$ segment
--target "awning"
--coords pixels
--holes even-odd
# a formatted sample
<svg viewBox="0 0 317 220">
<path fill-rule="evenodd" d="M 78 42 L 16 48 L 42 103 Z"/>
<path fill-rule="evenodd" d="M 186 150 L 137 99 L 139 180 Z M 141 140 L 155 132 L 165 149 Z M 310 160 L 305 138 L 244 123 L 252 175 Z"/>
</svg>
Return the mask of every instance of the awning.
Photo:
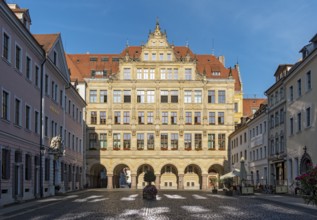
<svg viewBox="0 0 317 220">
<path fill-rule="evenodd" d="M 238 169 L 234 169 L 234 170 L 220 177 L 220 180 L 225 180 L 223 179 L 231 178 L 236 176 L 240 176 L 240 170 Z"/>
</svg>

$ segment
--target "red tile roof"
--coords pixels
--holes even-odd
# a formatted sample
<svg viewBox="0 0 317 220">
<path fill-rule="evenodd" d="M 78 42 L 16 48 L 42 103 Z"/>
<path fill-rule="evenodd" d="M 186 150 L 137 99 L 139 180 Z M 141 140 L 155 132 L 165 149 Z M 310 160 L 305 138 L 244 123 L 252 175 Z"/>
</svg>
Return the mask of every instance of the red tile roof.
<svg viewBox="0 0 317 220">
<path fill-rule="evenodd" d="M 265 98 L 245 98 L 247 99 L 243 99 L 243 117 L 251 117 L 256 110 L 258 110 L 261 104 L 265 104 L 267 101 L 267 99 Z"/>
</svg>

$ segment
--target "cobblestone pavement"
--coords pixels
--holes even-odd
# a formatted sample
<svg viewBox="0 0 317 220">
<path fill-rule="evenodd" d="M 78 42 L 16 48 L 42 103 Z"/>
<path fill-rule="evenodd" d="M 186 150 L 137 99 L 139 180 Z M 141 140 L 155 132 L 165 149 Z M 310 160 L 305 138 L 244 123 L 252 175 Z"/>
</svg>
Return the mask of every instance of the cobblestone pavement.
<svg viewBox="0 0 317 220">
<path fill-rule="evenodd" d="M 204 191 L 166 191 L 160 190 L 156 201 L 147 201 L 142 199 L 142 192 L 139 190 L 116 190 L 110 191 L 99 189 L 93 190 L 93 189 L 61 196 L 57 196 L 29 202 L 19 205 L 14 205 L 0 209 L 0 219 L 32 219 L 36 220 L 49 219 L 67 220 L 82 219 L 147 219 L 154 220 L 177 219 L 246 219 L 285 219 L 289 220 L 294 219 L 298 220 L 303 219 L 308 220 L 317 218 L 317 208 L 305 205 L 295 205 L 295 203 L 287 203 L 288 199 L 287 196 L 279 197 L 274 197 L 257 195 L 249 196 L 227 196 Z"/>
</svg>

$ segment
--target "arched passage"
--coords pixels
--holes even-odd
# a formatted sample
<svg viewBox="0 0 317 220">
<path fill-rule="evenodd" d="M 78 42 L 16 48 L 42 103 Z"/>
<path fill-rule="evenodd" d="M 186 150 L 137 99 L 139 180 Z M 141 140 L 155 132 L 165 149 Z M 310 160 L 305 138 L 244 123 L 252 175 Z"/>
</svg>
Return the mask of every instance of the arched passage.
<svg viewBox="0 0 317 220">
<path fill-rule="evenodd" d="M 113 171 L 113 188 L 131 188 L 131 172 L 129 167 L 125 164 L 120 164 L 116 166 Z"/>
<path fill-rule="evenodd" d="M 148 183 L 144 182 L 144 174 L 149 170 L 153 172 L 154 174 L 154 170 L 152 166 L 148 164 L 144 164 L 140 166 L 139 167 L 137 171 L 137 189 L 143 189 L 146 185 Z M 154 185 L 156 184 L 154 183 L 153 183 Z"/>
<path fill-rule="evenodd" d="M 171 164 L 166 164 L 168 165 L 163 166 L 161 170 L 161 174 L 160 189 L 178 189 L 178 172 L 177 167 Z"/>
<path fill-rule="evenodd" d="M 202 183 L 202 173 L 201 169 L 198 165 L 192 164 L 191 164 L 187 166 L 184 171 L 184 178 L 183 182 L 184 186 L 184 189 L 201 189 Z"/>
<path fill-rule="evenodd" d="M 224 170 L 223 166 L 222 166 L 218 164 L 213 164 L 215 165 L 210 166 L 208 170 L 208 181 L 207 188 L 209 189 L 218 188 L 222 188 L 223 186 L 223 184 L 218 180 L 220 180 L 220 176 L 224 174 Z"/>
<path fill-rule="evenodd" d="M 92 188 L 107 188 L 107 171 L 105 167 L 101 164 L 95 164 L 91 167 L 89 177 L 89 187 Z"/>
</svg>

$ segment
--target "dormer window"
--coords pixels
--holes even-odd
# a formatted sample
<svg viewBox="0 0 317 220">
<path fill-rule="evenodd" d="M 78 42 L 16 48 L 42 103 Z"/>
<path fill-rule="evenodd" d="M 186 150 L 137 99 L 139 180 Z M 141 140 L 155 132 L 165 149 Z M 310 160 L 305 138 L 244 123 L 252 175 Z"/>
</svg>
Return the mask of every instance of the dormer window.
<svg viewBox="0 0 317 220">
<path fill-rule="evenodd" d="M 119 58 L 112 58 L 112 62 L 119 62 Z"/>
<path fill-rule="evenodd" d="M 109 58 L 108 57 L 105 57 L 101 58 L 101 61 L 104 62 L 108 62 L 109 60 Z"/>
<path fill-rule="evenodd" d="M 213 71 L 212 74 L 214 76 L 220 76 L 220 71 Z"/>
<path fill-rule="evenodd" d="M 96 62 L 98 60 L 97 57 L 90 57 L 90 61 L 92 62 Z"/>
</svg>

